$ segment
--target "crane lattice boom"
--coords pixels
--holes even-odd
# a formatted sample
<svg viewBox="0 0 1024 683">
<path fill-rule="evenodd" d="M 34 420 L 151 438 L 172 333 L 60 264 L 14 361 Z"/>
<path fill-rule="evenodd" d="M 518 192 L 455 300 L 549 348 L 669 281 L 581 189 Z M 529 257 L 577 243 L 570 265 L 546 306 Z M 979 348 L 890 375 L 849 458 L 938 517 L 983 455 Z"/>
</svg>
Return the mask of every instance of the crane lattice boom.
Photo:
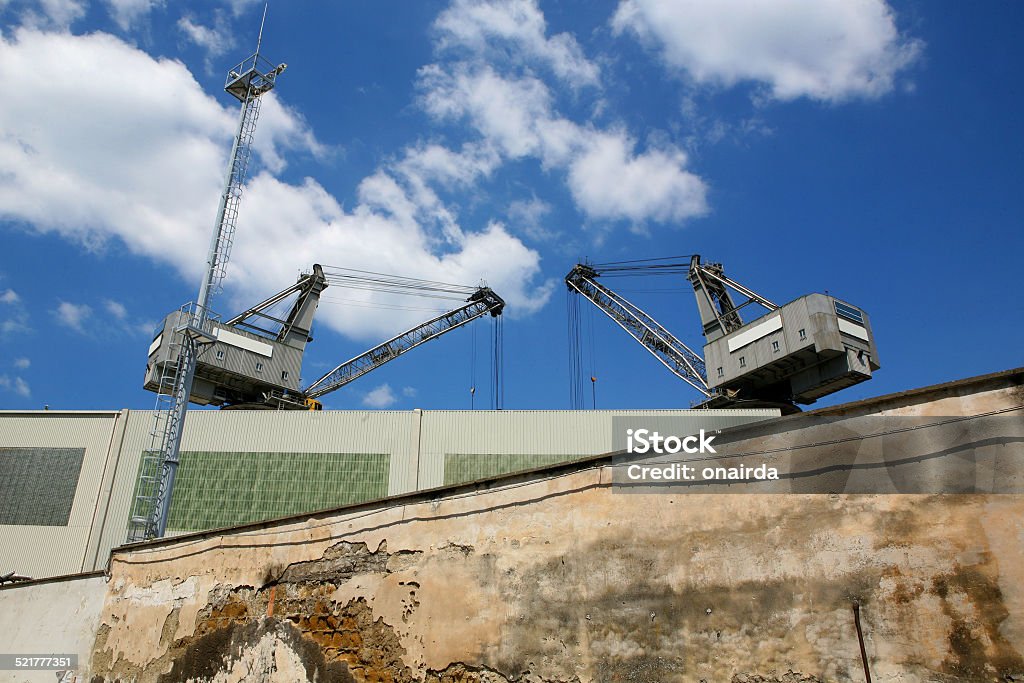
<svg viewBox="0 0 1024 683">
<path fill-rule="evenodd" d="M 566 282 L 569 287 L 589 300 L 642 345 L 674 374 L 709 398 L 711 393 L 708 387 L 704 359 L 669 332 L 653 318 L 627 300 L 596 281 L 597 271 L 587 265 L 577 264 L 566 277 Z"/>
<path fill-rule="evenodd" d="M 344 386 L 365 374 L 396 358 L 405 352 L 487 314 L 497 318 L 504 308 L 504 302 L 491 288 L 481 287 L 469 297 L 468 303 L 445 313 L 404 332 L 381 344 L 339 365 L 304 389 L 306 399 L 317 399 Z"/>
</svg>

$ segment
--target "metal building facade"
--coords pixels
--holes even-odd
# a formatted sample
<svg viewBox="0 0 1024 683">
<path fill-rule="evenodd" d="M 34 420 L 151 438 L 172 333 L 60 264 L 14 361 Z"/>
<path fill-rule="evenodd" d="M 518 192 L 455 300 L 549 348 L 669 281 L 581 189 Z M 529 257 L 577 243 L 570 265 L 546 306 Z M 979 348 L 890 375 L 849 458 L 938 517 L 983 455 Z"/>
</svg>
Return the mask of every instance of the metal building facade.
<svg viewBox="0 0 1024 683">
<path fill-rule="evenodd" d="M 182 442 L 182 462 L 171 506 L 169 532 L 186 532 L 329 508 L 613 451 L 612 419 L 616 417 L 676 417 L 696 429 L 726 427 L 778 416 L 777 410 L 579 411 L 233 411 L 196 410 L 189 413 Z M 0 574 L 12 571 L 37 578 L 104 568 L 111 548 L 123 544 L 142 453 L 149 444 L 153 412 L 124 410 L 104 412 L 0 412 L 0 468 L 4 458 L 39 459 L 27 471 L 46 471 L 44 458 L 55 449 L 79 449 L 83 453 L 66 525 L 0 524 Z"/>
<path fill-rule="evenodd" d="M 12 571 L 31 576 L 67 574 L 91 570 L 95 565 L 95 553 L 90 551 L 98 544 L 97 515 L 106 504 L 106 497 L 100 491 L 110 491 L 109 482 L 113 474 L 109 457 L 116 434 L 119 412 L 52 412 L 44 411 L 32 413 L 7 413 L 0 416 L 0 461 L 24 457 L 27 452 L 49 449 L 82 449 L 84 453 L 78 473 L 67 473 L 77 478 L 66 524 L 3 524 L 0 529 L 0 574 Z M 1 472 L 14 464 L 0 462 Z"/>
</svg>

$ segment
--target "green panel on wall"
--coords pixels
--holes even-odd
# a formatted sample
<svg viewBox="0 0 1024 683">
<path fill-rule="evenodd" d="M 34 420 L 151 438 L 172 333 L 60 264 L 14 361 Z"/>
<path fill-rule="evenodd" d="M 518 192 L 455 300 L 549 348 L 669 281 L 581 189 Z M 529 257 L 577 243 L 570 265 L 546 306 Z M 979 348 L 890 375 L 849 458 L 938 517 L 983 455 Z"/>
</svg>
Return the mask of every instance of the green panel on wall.
<svg viewBox="0 0 1024 683">
<path fill-rule="evenodd" d="M 176 477 L 167 528 L 176 531 L 195 531 L 235 525 L 297 514 L 380 498 L 388 494 L 389 456 L 385 454 L 337 453 L 288 453 L 278 452 L 248 453 L 196 451 L 183 453 Z"/>
<path fill-rule="evenodd" d="M 68 524 L 85 453 L 85 448 L 5 448 L 0 448 L 0 525 L 29 525 L 64 526 Z"/>
<path fill-rule="evenodd" d="M 538 454 L 445 454 L 444 479 L 445 485 L 451 485 L 564 462 L 572 460 L 577 456 Z"/>
</svg>

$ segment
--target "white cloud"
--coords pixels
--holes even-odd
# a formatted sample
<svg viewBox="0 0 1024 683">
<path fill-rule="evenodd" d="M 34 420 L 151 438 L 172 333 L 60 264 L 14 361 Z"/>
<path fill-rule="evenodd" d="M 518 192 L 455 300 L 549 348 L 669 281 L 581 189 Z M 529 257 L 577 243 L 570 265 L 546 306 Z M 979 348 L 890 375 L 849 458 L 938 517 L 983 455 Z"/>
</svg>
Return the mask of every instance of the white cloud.
<svg viewBox="0 0 1024 683">
<path fill-rule="evenodd" d="M 686 170 L 686 155 L 681 151 L 670 148 L 662 150 L 655 149 L 639 155 L 634 154 L 633 143 L 623 132 L 595 134 L 588 139 L 584 151 L 570 163 L 569 185 L 576 202 L 591 216 L 608 219 L 626 219 L 639 223 L 651 218 L 660 221 L 679 221 L 706 213 L 706 185 L 700 178 Z"/>
<path fill-rule="evenodd" d="M 16 377 L 12 378 L 7 375 L 0 375 L 0 389 L 11 391 L 23 397 L 29 397 L 31 393 L 28 383 L 22 377 Z"/>
<path fill-rule="evenodd" d="M 49 34 L 24 29 L 0 38 L 0 90 L 8 93 L 0 110 L 0 168 L 8 178 L 0 187 L 0 217 L 18 220 L 94 247 L 115 238 L 134 252 L 174 266 L 188 280 L 199 282 L 237 114 L 204 93 L 189 72 L 177 61 L 157 60 L 112 36 Z M 264 101 L 255 146 L 265 168 L 251 167 L 227 280 L 234 296 L 214 302 L 223 313 L 244 308 L 293 282 L 296 271 L 317 262 L 470 285 L 484 279 L 509 302 L 509 314 L 528 313 L 545 304 L 554 283 L 535 284 L 540 258 L 497 222 L 475 231 L 461 229 L 450 212 L 428 192 L 417 192 L 417 182 L 463 183 L 487 171 L 492 162 L 483 147 L 471 146 L 449 156 L 425 146 L 405 157 L 406 163 L 371 175 L 359 185 L 360 203 L 346 210 L 313 178 L 296 185 L 283 182 L 271 175 L 283 167 L 286 149 L 325 153 L 304 122 L 271 95 Z M 318 316 L 333 328 L 359 338 L 376 338 L 420 321 L 416 313 L 323 306 Z M 76 90 L 76 115 L 70 118 L 51 105 L 69 90 Z M 144 90 L 131 85 L 139 82 L 160 83 L 162 87 Z M 380 297 L 361 292 L 368 304 L 380 303 Z M 175 178 L 174 192 L 168 192 L 165 178 Z M 78 92 L 83 80 L 91 86 Z"/>
<path fill-rule="evenodd" d="M 397 400 L 389 384 L 383 384 L 366 393 L 362 401 L 365 406 L 378 409 L 385 408 L 392 406 Z"/>
<path fill-rule="evenodd" d="M 859 97 L 875 98 L 892 90 L 896 75 L 917 59 L 923 48 L 921 41 L 899 35 L 892 10 L 881 0 L 715 0 L 622 0 L 611 22 L 616 33 L 630 32 L 657 49 L 668 66 L 686 72 L 696 83 L 729 86 L 745 81 L 767 84 L 771 97 L 784 101 L 802 97 L 828 101 L 839 101 Z"/>
<path fill-rule="evenodd" d="M 596 84 L 599 79 L 599 68 L 586 58 L 574 37 L 564 33 L 548 38 L 546 21 L 535 0 L 456 0 L 436 19 L 435 26 L 439 33 L 438 48 L 443 49 L 464 48 L 480 56 L 541 62 L 550 68 L 556 76 L 575 86 Z"/>
<path fill-rule="evenodd" d="M 421 69 L 422 102 L 428 113 L 441 120 L 468 120 L 484 139 L 507 158 L 535 157 L 547 168 L 558 168 L 567 172 L 567 183 L 577 207 L 591 218 L 610 220 L 623 219 L 638 223 L 650 220 L 679 222 L 706 213 L 706 185 L 698 176 L 687 170 L 687 156 L 681 151 L 668 145 L 637 153 L 634 141 L 622 130 L 602 130 L 561 117 L 554 111 L 550 92 L 545 84 L 535 77 L 508 78 L 498 74 L 492 67 L 460 64 L 448 69 L 435 64 Z"/>
<path fill-rule="evenodd" d="M 163 6 L 165 0 L 105 0 L 111 15 L 117 25 L 123 30 L 128 31 L 138 22 L 151 12 L 154 8 Z"/>
<path fill-rule="evenodd" d="M 98 33 L 85 36 L 43 33 L 22 29 L 11 37 L 0 37 L 0 89 L 9 92 L 0 111 L 0 128 L 7 133 L 0 141 L 0 166 L 10 178 L 0 186 L 0 214 L 93 246 L 117 236 L 135 253 L 157 255 L 198 277 L 203 265 L 191 255 L 204 252 L 204 241 L 214 214 L 227 143 L 232 135 L 234 115 L 203 93 L 189 72 L 179 62 L 156 60 L 112 36 Z M 75 117 L 49 105 L 83 78 L 91 85 L 77 94 Z M 162 84 L 149 90 L 135 87 L 139 81 Z M 176 178 L 174 192 L 167 192 L 165 178 Z"/>
<path fill-rule="evenodd" d="M 30 367 L 31 363 L 30 359 L 22 357 L 14 360 L 13 364 L 15 368 L 20 369 L 27 369 Z"/>
<path fill-rule="evenodd" d="M 203 253 L 215 212 L 236 114 L 205 94 L 182 63 L 156 59 L 108 34 L 77 36 L 20 30 L 11 39 L 0 37 L 0 88 L 9 92 L 0 113 L 0 126 L 7 134 L 0 142 L 0 166 L 11 179 L 0 187 L 0 215 L 29 222 L 42 231 L 54 231 L 92 246 L 117 236 L 135 253 L 155 256 L 180 267 L 188 276 L 197 278 L 204 264 L 194 254 Z M 281 148 L 310 148 L 313 136 L 270 95 L 264 106 L 256 151 L 275 171 L 283 167 Z M 49 104 L 83 79 L 91 85 L 76 96 L 76 116 L 69 117 Z M 162 83 L 160 88 L 139 89 L 137 82 Z M 176 178 L 174 192 L 167 192 L 165 178 Z"/>
<path fill-rule="evenodd" d="M 65 301 L 61 301 L 58 306 L 53 312 L 59 323 L 80 333 L 85 333 L 84 324 L 92 315 L 92 310 L 90 306 L 83 304 L 75 304 Z"/>
<path fill-rule="evenodd" d="M 28 27 L 65 29 L 85 15 L 85 2 L 81 0 L 15 0 L 8 2 L 0 2 L 0 10 L 6 5 L 23 8 L 19 16 L 20 24 Z"/>
<path fill-rule="evenodd" d="M 105 310 L 112 316 L 118 320 L 121 321 L 125 320 L 128 314 L 126 307 L 119 302 L 112 300 L 105 300 L 103 303 Z"/>
<path fill-rule="evenodd" d="M 540 271 L 538 254 L 524 245 L 497 222 L 478 232 L 462 231 L 449 235 L 452 241 L 445 241 L 417 221 L 418 208 L 398 182 L 383 170 L 363 181 L 359 188 L 360 203 L 348 213 L 322 187 L 310 178 L 299 188 L 282 182 L 265 173 L 253 179 L 241 208 L 240 221 L 246 226 L 245 239 L 237 240 L 229 277 L 239 284 L 237 307 L 259 300 L 294 280 L 295 268 L 314 262 L 468 285 L 485 279 L 509 304 L 509 315 L 529 314 L 545 304 L 555 283 L 533 284 Z M 354 290 L 343 293 L 345 298 L 357 302 L 360 306 L 321 306 L 316 316 L 336 329 L 362 339 L 379 339 L 421 322 L 422 314 L 413 311 L 375 310 L 365 307 L 388 302 L 386 298 L 374 293 Z M 328 297 L 342 296 L 339 292 L 328 290 Z M 278 258 L 267 260 L 267 253 L 279 254 Z"/>
<path fill-rule="evenodd" d="M 508 219 L 510 223 L 517 232 L 521 232 L 536 240 L 547 240 L 552 238 L 559 232 L 545 225 L 545 221 L 552 209 L 551 205 L 534 196 L 530 199 L 512 201 L 507 210 Z"/>
<path fill-rule="evenodd" d="M 178 20 L 177 25 L 189 40 L 206 51 L 209 56 L 218 56 L 234 45 L 232 35 L 226 26 L 222 25 L 218 22 L 215 26 L 205 26 L 194 21 L 191 17 L 183 16 Z"/>
<path fill-rule="evenodd" d="M 24 312 L 18 312 L 12 316 L 0 321 L 0 337 L 4 337 L 21 332 L 25 332 L 29 330 L 28 317 Z"/>
<path fill-rule="evenodd" d="M 459 64 L 448 70 L 436 64 L 423 67 L 420 71 L 420 85 L 424 92 L 423 105 L 427 112 L 438 119 L 457 119 L 466 117 L 481 134 L 507 157 L 514 158 L 536 155 L 541 145 L 539 130 L 552 118 L 550 92 L 543 82 L 533 76 L 515 79 L 503 77 L 490 66 L 470 67 L 464 64 Z"/>
<path fill-rule="evenodd" d="M 249 8 L 257 5 L 261 3 L 261 0 L 226 0 L 226 2 L 232 9 L 233 13 L 236 17 L 246 12 Z"/>
<path fill-rule="evenodd" d="M 456 152 L 435 143 L 423 144 L 407 149 L 404 157 L 396 166 L 396 170 L 407 178 L 416 179 L 422 183 L 436 182 L 446 187 L 463 187 L 470 186 L 480 178 L 489 176 L 500 163 L 500 158 L 496 151 L 488 145 L 480 143 L 466 143 L 460 151 Z"/>
<path fill-rule="evenodd" d="M 402 395 L 407 398 L 412 398 L 416 397 L 418 392 L 416 388 L 409 386 L 407 386 L 402 389 Z"/>
<path fill-rule="evenodd" d="M 29 330 L 28 319 L 28 315 L 21 302 L 20 296 L 13 290 L 9 288 L 0 293 L 0 303 L 10 307 L 6 309 L 5 317 L 0 320 L 0 338 L 13 334 L 21 332 L 25 332 Z"/>
</svg>

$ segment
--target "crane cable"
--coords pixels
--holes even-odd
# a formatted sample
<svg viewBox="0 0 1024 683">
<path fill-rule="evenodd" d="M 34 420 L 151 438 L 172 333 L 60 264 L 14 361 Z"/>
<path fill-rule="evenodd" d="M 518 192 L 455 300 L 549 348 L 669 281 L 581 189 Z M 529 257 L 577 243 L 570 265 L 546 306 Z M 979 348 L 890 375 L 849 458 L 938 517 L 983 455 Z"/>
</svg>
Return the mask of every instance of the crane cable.
<svg viewBox="0 0 1024 683">
<path fill-rule="evenodd" d="M 475 409 L 476 375 L 476 366 L 477 326 L 473 325 L 472 328 L 470 363 L 470 388 L 471 410 Z"/>
<path fill-rule="evenodd" d="M 431 280 L 394 275 L 365 270 L 333 266 L 321 266 L 327 283 L 349 290 L 376 292 L 387 294 L 462 301 L 466 301 L 481 288 Z M 492 403 L 495 409 L 501 409 L 503 402 L 502 366 L 503 362 L 503 339 L 502 316 L 493 316 Z M 475 409 L 476 375 L 476 326 L 473 330 L 470 364 L 470 385 L 471 409 Z M 355 302 L 351 300 L 324 298 L 325 301 L 345 301 L 348 305 L 383 308 L 395 310 L 430 310 L 390 303 Z"/>
<path fill-rule="evenodd" d="M 595 337 L 594 330 L 595 306 L 587 306 L 588 313 L 587 326 L 585 332 L 589 346 L 590 360 L 590 380 L 591 384 L 592 404 L 591 408 L 596 411 L 596 383 L 597 379 L 596 364 L 596 356 L 594 340 Z"/>
<path fill-rule="evenodd" d="M 590 308 L 590 314 L 586 320 L 581 319 L 578 293 L 570 287 L 567 291 L 568 349 L 569 353 L 570 407 L 576 411 L 585 408 L 585 368 L 584 347 L 588 346 L 590 355 L 589 375 L 591 386 L 591 408 L 596 410 L 596 353 L 594 343 L 594 311 Z M 597 264 L 586 264 L 603 278 L 614 277 L 633 277 L 651 275 L 689 275 L 693 255 L 678 255 L 665 257 L 616 261 Z M 647 290 L 643 289 L 637 291 L 675 292 L 674 289 Z"/>
<path fill-rule="evenodd" d="M 322 266 L 326 281 L 330 284 L 353 290 L 371 291 L 443 299 L 464 300 L 476 291 L 475 287 L 430 280 L 385 274 L 372 271 L 331 266 Z"/>
<path fill-rule="evenodd" d="M 570 288 L 567 292 L 567 319 L 570 393 L 569 400 L 571 409 L 578 410 L 583 408 L 583 390 L 581 336 L 580 321 L 579 295 Z"/>
<path fill-rule="evenodd" d="M 503 319 L 500 315 L 492 318 L 492 337 L 493 345 L 492 368 L 492 406 L 494 410 L 503 410 L 503 396 L 504 392 L 502 367 L 503 365 Z"/>
</svg>

